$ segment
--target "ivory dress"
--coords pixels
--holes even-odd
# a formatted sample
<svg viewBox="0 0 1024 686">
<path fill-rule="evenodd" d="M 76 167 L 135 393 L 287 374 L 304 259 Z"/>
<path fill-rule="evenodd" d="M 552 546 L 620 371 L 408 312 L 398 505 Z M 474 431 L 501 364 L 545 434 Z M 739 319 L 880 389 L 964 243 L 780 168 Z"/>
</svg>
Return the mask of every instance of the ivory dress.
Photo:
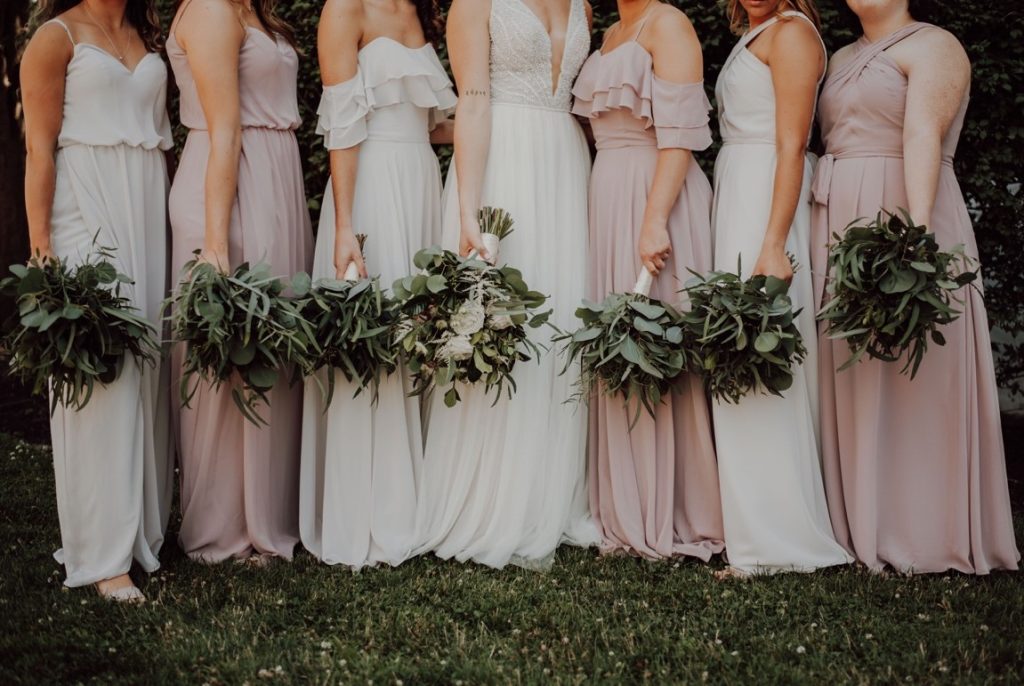
<svg viewBox="0 0 1024 686">
<path fill-rule="evenodd" d="M 547 566 L 561 541 L 590 545 L 600 539 L 588 513 L 585 485 L 585 414 L 569 404 L 577 374 L 560 375 L 562 361 L 551 351 L 537 360 L 517 365 L 514 375 L 518 389 L 514 397 L 497 401 L 481 387 L 465 385 L 458 390 L 463 400 L 453 408 L 445 407 L 441 393 L 433 394 L 416 519 L 421 528 L 419 552 L 433 551 L 437 556 L 501 567 L 511 562 L 528 567 Z M 583 133 L 571 113 L 571 86 L 589 51 L 590 34 L 583 0 L 572 0 L 560 73 L 553 84 L 551 41 L 540 19 L 520 0 L 492 0 L 490 19 L 490 72 L 492 125 L 488 161 L 482 185 L 482 204 L 508 209 L 515 222 L 514 232 L 502 243 L 499 261 L 521 269 L 529 286 L 551 296 L 546 306 L 553 308 L 552 322 L 563 329 L 572 328 L 575 309 L 587 290 L 587 200 L 590 159 Z M 452 164 L 443 207 L 444 244 L 453 250 L 459 246 L 460 225 L 456 174 Z M 531 333 L 540 344 L 549 344 L 551 331 L 539 328 Z"/>
<path fill-rule="evenodd" d="M 298 538 L 298 482 L 301 429 L 301 386 L 289 387 L 286 377 L 269 393 L 270 404 L 259 409 L 268 426 L 258 427 L 244 419 L 231 398 L 231 389 L 226 383 L 216 390 L 203 383 L 187 408 L 178 411 L 181 469 L 181 546 L 191 557 L 209 562 L 258 553 L 290 558 Z M 286 41 L 249 26 L 240 54 L 239 78 L 242 136 L 236 199 L 231 215 L 229 255 L 232 268 L 244 261 L 270 263 L 274 274 L 286 278 L 308 269 L 312 252 L 310 223 L 304 192 L 301 164 L 294 131 L 300 123 L 296 91 L 298 55 Z M 173 232 L 173 274 L 178 280 L 183 266 L 203 244 L 205 231 L 205 175 L 211 142 L 188 59 L 171 31 L 166 49 L 181 92 L 181 121 L 190 130 L 170 194 L 170 216 Z M 173 392 L 177 394 L 183 350 L 178 349 L 174 356 Z"/>
<path fill-rule="evenodd" d="M 631 429 L 632 409 L 627 411 L 622 397 L 599 393 L 590 399 L 589 472 L 590 507 L 603 536 L 603 552 L 624 551 L 654 559 L 690 554 L 706 561 L 724 548 L 717 468 L 708 404 L 700 379 L 687 374 L 680 381 L 676 392 L 658 406 L 655 420 L 644 409 Z M 598 50 L 587 60 L 573 90 L 576 97 L 573 113 L 590 119 L 598 150 L 591 178 L 590 205 L 591 276 L 589 296 L 598 302 L 612 292 L 631 292 L 642 268 L 636 249 L 660 148 L 706 149 L 712 142 L 707 111 L 711 108 L 702 83 L 674 84 L 654 76 L 652 57 L 635 38 L 604 54 Z M 678 304 L 681 285 L 691 276 L 687 268 L 703 273 L 711 269 L 711 187 L 695 159 L 689 165 L 683 189 L 667 223 L 673 251 L 651 289 L 651 297 Z"/>
<path fill-rule="evenodd" d="M 351 80 L 325 88 L 319 110 L 318 130 L 330 150 L 360 146 L 352 218 L 356 231 L 369 235 L 364 254 L 369 275 L 378 275 L 384 288 L 410 273 L 414 252 L 433 243 L 440 234 L 441 210 L 441 181 L 439 165 L 429 140 L 430 130 L 454 109 L 456 98 L 448 78 L 431 44 L 412 49 L 387 37 L 377 38 L 359 50 L 357 74 Z M 381 563 L 397 565 L 408 557 L 415 542 L 416 472 L 423 457 L 419 398 L 406 395 L 412 388 L 402 371 L 382 382 L 376 406 L 368 390 L 354 398 L 357 387 L 336 371 L 336 384 L 333 400 L 325 415 L 321 389 L 313 379 L 305 383 L 300 498 L 300 532 L 304 546 L 321 561 L 359 567 Z M 333 190 L 329 179 L 324 196 L 313 267 L 313 279 L 337 277 L 334 265 L 335 230 Z"/>
<path fill-rule="evenodd" d="M 994 569 L 1016 569 L 1020 558 L 1015 542 L 988 322 L 982 293 L 967 289 L 960 319 L 942 328 L 946 346 L 930 345 L 915 379 L 899 373 L 902 364 L 867 359 L 844 371 L 835 371 L 851 355 L 848 344 L 820 336 L 821 402 L 825 480 L 832 519 L 838 540 L 872 570 L 889 565 L 901 572 L 942 572 L 950 569 L 983 575 Z M 816 298 L 824 294 L 828 241 L 859 217 L 874 217 L 880 209 L 907 208 L 903 155 L 903 126 L 908 80 L 885 50 L 930 24 L 913 23 L 872 44 L 862 38 L 855 44 L 853 57 L 830 74 L 821 96 L 820 121 L 827 152 L 816 173 L 813 253 Z M 978 255 L 971 222 L 953 168 L 953 159 L 969 99 L 965 95 L 958 114 L 942 142 L 943 156 L 929 229 L 945 249 L 962 243 L 971 257 Z"/>
<path fill-rule="evenodd" d="M 57 144 L 55 188 L 50 226 L 52 253 L 72 266 L 85 260 L 97 246 L 113 248 L 116 267 L 135 281 L 121 290 L 160 333 L 160 306 L 166 292 L 166 212 L 168 181 L 164 151 L 173 146 L 166 108 L 167 71 L 158 54 L 149 52 L 132 70 L 96 45 L 76 42 L 64 22 L 52 20 L 63 28 L 74 47 L 66 73 L 62 122 Z M 97 386 L 87 406 L 77 411 L 58 406 L 50 422 L 62 547 L 54 557 L 66 566 L 66 586 L 83 586 L 128 573 L 134 558 L 146 572 L 156 571 L 171 502 L 172 469 L 166 365 L 143 366 L 127 359 L 119 376 L 109 385 Z"/>
<path fill-rule="evenodd" d="M 780 397 L 756 391 L 735 404 L 717 400 L 713 407 L 728 563 L 743 573 L 765 574 L 784 571 L 808 571 L 852 561 L 834 538 L 824 493 L 819 456 L 815 328 L 810 267 L 810 189 L 812 160 L 808 155 L 799 202 L 785 248 L 800 264 L 789 291 L 795 309 L 803 308 L 796 321 L 808 351 L 806 361 L 795 369 L 793 386 Z M 716 269 L 734 271 L 740 256 L 744 275 L 748 275 L 757 260 L 770 214 L 776 161 L 775 96 L 769 67 L 747 49 L 751 41 L 780 19 L 772 18 L 743 36 L 723 66 L 716 88 L 723 145 L 715 166 L 715 194 L 713 216 Z M 808 21 L 801 13 L 790 10 L 791 21 Z"/>
</svg>

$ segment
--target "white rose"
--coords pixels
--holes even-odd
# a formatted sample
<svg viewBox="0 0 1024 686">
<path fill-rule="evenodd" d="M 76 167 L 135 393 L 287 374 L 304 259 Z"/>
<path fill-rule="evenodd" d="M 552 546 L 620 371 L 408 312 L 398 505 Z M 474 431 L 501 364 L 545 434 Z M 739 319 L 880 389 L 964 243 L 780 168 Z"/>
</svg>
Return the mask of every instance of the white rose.
<svg viewBox="0 0 1024 686">
<path fill-rule="evenodd" d="M 437 351 L 437 358 L 444 362 L 466 360 L 473 356 L 474 350 L 468 336 L 454 336 L 446 341 Z"/>
<path fill-rule="evenodd" d="M 453 331 L 460 336 L 467 336 L 477 332 L 482 329 L 485 323 L 486 315 L 485 310 L 481 303 L 473 301 L 463 303 L 450 319 L 450 324 Z"/>
<path fill-rule="evenodd" d="M 514 323 L 511 317 L 507 315 L 491 315 L 488 319 L 488 327 L 493 330 L 500 331 L 511 327 Z"/>
</svg>

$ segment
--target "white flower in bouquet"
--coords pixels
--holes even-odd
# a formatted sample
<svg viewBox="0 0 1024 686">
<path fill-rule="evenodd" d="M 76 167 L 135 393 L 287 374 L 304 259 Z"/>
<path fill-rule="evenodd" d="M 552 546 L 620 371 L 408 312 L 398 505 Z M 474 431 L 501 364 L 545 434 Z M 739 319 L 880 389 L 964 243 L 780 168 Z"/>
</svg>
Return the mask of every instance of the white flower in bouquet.
<svg viewBox="0 0 1024 686">
<path fill-rule="evenodd" d="M 488 318 L 487 325 L 489 329 L 496 331 L 501 331 L 513 326 L 514 323 L 511 317 L 507 315 L 490 315 Z"/>
<path fill-rule="evenodd" d="M 463 303 L 453 315 L 450 320 L 451 329 L 459 336 L 469 336 L 481 330 L 485 324 L 486 316 L 486 311 L 482 304 L 478 301 L 468 301 Z"/>
<path fill-rule="evenodd" d="M 447 340 L 438 350 L 437 355 L 439 359 L 445 362 L 456 361 L 463 361 L 472 357 L 474 353 L 474 348 L 468 336 L 469 335 L 458 335 Z"/>
</svg>

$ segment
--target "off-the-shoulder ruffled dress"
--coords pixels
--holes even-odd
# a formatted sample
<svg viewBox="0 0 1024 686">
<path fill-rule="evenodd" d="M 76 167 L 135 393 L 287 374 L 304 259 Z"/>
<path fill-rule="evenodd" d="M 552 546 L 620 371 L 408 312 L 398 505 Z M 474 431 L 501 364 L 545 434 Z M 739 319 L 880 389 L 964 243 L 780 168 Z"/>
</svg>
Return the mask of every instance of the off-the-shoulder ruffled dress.
<svg viewBox="0 0 1024 686">
<path fill-rule="evenodd" d="M 369 236 L 364 254 L 368 273 L 380 277 L 383 288 L 411 272 L 414 252 L 440 240 L 441 214 L 441 179 L 438 161 L 429 141 L 430 131 L 454 109 L 456 98 L 451 84 L 431 44 L 414 49 L 383 36 L 365 45 L 359 53 L 357 74 L 350 80 L 325 88 L 319 110 L 318 130 L 330 150 L 360 146 L 352 216 L 354 229 Z M 300 497 L 300 529 L 303 545 L 322 561 L 357 567 L 382 563 L 397 565 L 409 556 L 415 532 L 416 488 L 415 472 L 423 458 L 419 398 L 406 396 L 411 388 L 405 373 L 394 374 L 381 385 L 376 406 L 368 392 L 353 398 L 356 388 L 336 372 L 337 385 L 332 403 L 325 414 L 320 387 L 311 379 L 305 386 Z M 335 210 L 332 188 L 329 179 L 322 206 L 313 267 L 313 278 L 334 278 Z"/>
<path fill-rule="evenodd" d="M 686 374 L 679 382 L 678 394 L 664 399 L 653 419 L 643 410 L 635 426 L 630 430 L 631 413 L 626 410 L 622 398 L 597 394 L 590 403 L 588 477 L 592 515 L 602 531 L 604 552 L 623 551 L 654 559 L 688 554 L 706 560 L 724 546 L 717 470 L 708 404 L 699 379 Z M 631 291 L 642 268 L 636 248 L 661 148 L 704 149 L 711 144 L 708 112 L 710 105 L 702 83 L 678 84 L 661 80 L 654 73 L 651 55 L 634 39 L 606 53 L 596 52 L 586 61 L 573 92 L 576 97 L 573 113 L 590 119 L 598 151 L 592 174 L 590 197 L 590 297 L 600 300 L 610 293 Z M 689 268 L 703 273 L 712 267 L 710 184 L 695 161 L 690 164 L 683 189 L 667 223 L 674 251 L 651 288 L 651 297 L 675 303 Z"/>
</svg>

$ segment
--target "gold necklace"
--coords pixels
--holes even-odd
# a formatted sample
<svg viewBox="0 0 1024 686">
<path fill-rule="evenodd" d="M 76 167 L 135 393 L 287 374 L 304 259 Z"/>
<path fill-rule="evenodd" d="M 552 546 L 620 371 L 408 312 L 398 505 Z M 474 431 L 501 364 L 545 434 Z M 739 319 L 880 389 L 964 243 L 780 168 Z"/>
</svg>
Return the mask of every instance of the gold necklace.
<svg viewBox="0 0 1024 686">
<path fill-rule="evenodd" d="M 631 23 L 627 26 L 624 22 L 620 22 L 620 27 L 624 30 L 628 28 L 630 29 L 646 17 L 647 11 L 655 0 L 648 0 L 641 11 L 636 15 L 637 18 Z"/>
<path fill-rule="evenodd" d="M 109 34 L 103 26 L 97 21 L 85 2 L 82 2 L 81 5 L 89 18 L 101 31 L 112 48 L 112 55 L 123 64 L 126 64 L 126 58 L 129 47 L 130 49 L 132 35 L 129 33 L 124 49 L 119 53 L 116 45 Z"/>
</svg>

